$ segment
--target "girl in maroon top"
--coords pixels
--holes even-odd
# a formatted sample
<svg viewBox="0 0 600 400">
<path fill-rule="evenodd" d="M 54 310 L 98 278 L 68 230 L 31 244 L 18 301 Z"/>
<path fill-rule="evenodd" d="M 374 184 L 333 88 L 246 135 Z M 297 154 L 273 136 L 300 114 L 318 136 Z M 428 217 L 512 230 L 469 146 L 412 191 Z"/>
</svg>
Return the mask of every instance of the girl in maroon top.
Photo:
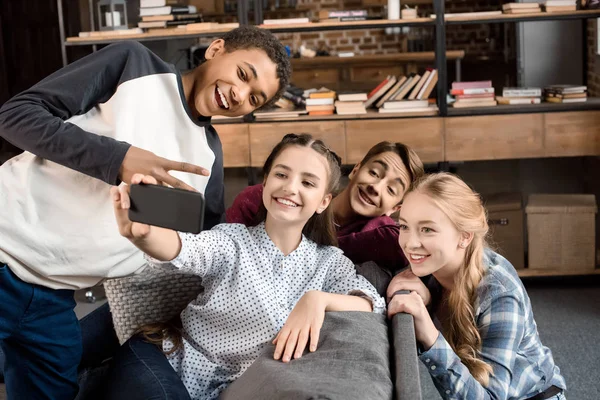
<svg viewBox="0 0 600 400">
<path fill-rule="evenodd" d="M 398 244 L 399 229 L 397 222 L 389 216 L 399 209 L 404 195 L 415 180 L 424 174 L 423 164 L 415 152 L 405 144 L 383 141 L 372 147 L 361 161 L 354 167 L 349 176 L 349 184 L 331 201 L 339 245 L 347 257 L 357 264 L 372 260 L 392 273 L 409 264 Z M 263 184 L 258 184 L 244 189 L 236 198 L 233 204 L 226 212 L 226 222 L 231 223 L 241 223 L 247 225 L 255 225 L 262 201 Z"/>
</svg>

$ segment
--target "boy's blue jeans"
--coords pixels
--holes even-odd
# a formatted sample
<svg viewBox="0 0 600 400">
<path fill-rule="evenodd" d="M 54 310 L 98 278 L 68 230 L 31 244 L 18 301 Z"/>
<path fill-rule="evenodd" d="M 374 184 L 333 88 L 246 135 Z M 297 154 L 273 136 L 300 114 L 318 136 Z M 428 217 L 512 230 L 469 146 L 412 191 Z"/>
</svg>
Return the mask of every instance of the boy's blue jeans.
<svg viewBox="0 0 600 400">
<path fill-rule="evenodd" d="M 6 357 L 4 373 L 8 399 L 74 399 L 78 393 L 77 371 L 82 351 L 79 323 L 73 310 L 75 306 L 74 294 L 73 290 L 55 290 L 27 283 L 18 278 L 7 265 L 0 263 L 0 345 Z"/>
</svg>

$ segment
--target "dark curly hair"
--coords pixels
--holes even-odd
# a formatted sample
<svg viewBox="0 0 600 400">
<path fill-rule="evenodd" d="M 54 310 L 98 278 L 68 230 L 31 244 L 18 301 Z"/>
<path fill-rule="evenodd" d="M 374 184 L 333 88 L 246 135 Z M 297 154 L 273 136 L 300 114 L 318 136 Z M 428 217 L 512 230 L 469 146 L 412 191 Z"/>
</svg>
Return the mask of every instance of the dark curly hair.
<svg viewBox="0 0 600 400">
<path fill-rule="evenodd" d="M 268 108 L 273 106 L 275 102 L 279 99 L 289 84 L 292 71 L 290 60 L 283 45 L 270 31 L 258 28 L 254 26 L 241 26 L 226 33 L 221 37 L 225 43 L 225 51 L 230 52 L 237 50 L 254 49 L 263 50 L 267 55 L 276 65 L 277 76 L 279 79 L 279 87 L 274 97 L 265 103 L 261 108 Z"/>
</svg>

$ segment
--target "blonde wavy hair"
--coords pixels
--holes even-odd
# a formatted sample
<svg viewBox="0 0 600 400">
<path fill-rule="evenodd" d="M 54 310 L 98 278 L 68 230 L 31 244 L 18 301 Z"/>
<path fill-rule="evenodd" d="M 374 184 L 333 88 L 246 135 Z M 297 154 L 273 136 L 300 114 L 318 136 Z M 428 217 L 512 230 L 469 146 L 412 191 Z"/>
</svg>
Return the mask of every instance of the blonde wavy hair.
<svg viewBox="0 0 600 400">
<path fill-rule="evenodd" d="M 448 303 L 450 314 L 450 318 L 444 329 L 444 336 L 452 348 L 469 370 L 475 379 L 484 386 L 489 385 L 489 377 L 493 371 L 491 366 L 478 357 L 480 353 L 482 344 L 481 337 L 475 324 L 474 309 L 477 287 L 484 275 L 484 250 L 487 245 L 486 238 L 488 231 L 487 214 L 479 195 L 457 176 L 449 173 L 436 173 L 424 177 L 415 183 L 413 191 L 421 193 L 428 196 L 438 208 L 444 212 L 459 232 L 473 234 L 473 239 L 465 251 L 465 256 L 463 264 L 455 277 L 454 287 L 449 296 Z"/>
</svg>

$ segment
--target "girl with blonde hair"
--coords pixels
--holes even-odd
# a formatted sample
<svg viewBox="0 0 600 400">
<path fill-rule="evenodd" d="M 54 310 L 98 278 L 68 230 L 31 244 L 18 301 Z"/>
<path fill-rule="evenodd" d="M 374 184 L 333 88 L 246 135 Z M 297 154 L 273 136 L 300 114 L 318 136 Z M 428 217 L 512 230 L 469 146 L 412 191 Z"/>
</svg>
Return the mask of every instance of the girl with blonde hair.
<svg viewBox="0 0 600 400">
<path fill-rule="evenodd" d="M 554 361 L 550 350 L 541 343 L 528 295 L 513 266 L 504 258 L 487 247 L 486 238 L 488 231 L 487 216 L 479 195 L 456 176 L 446 173 L 437 173 L 420 179 L 405 197 L 399 216 L 400 228 L 399 243 L 411 266 L 396 276 L 388 286 L 388 313 L 390 317 L 399 312 L 413 314 L 420 358 L 426 366 L 442 399 L 564 399 L 565 381 Z M 399 290 L 408 290 L 411 294 L 397 294 Z M 430 275 L 429 281 L 420 279 Z"/>
</svg>

